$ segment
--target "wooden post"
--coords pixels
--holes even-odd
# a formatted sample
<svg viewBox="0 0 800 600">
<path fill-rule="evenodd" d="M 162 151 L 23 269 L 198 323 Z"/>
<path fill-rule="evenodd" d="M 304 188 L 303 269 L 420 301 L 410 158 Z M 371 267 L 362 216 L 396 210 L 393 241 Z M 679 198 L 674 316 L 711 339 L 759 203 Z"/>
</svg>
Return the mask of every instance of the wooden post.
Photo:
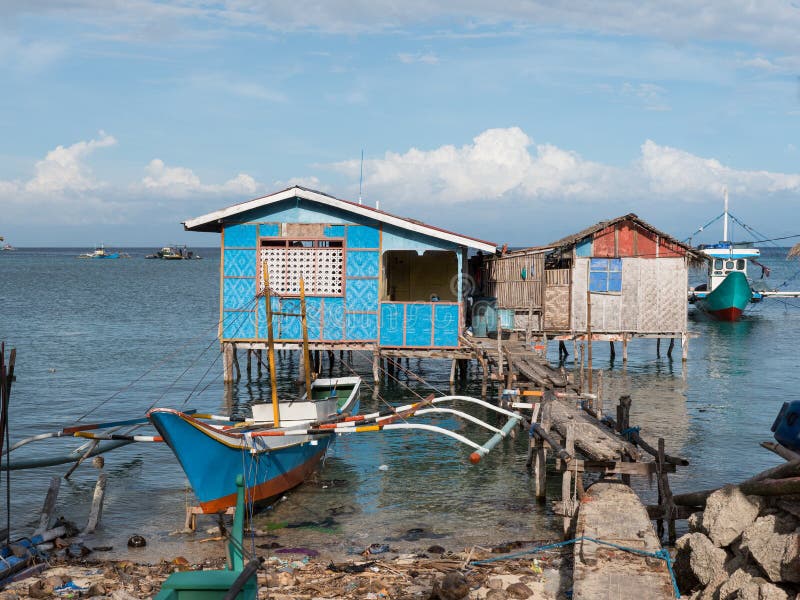
<svg viewBox="0 0 800 600">
<path fill-rule="evenodd" d="M 457 364 L 456 359 L 451 359 L 451 366 L 449 378 L 449 384 L 451 389 L 453 389 L 455 385 L 456 368 Z"/>
<path fill-rule="evenodd" d="M 689 337 L 687 333 L 683 332 L 681 335 L 682 353 L 682 362 L 686 362 L 688 358 Z"/>
<path fill-rule="evenodd" d="M 603 371 L 601 370 L 598 374 L 598 383 L 596 395 L 596 399 L 594 404 L 594 408 L 596 413 L 596 418 L 601 421 L 603 417 Z"/>
<path fill-rule="evenodd" d="M 630 427 L 630 409 L 632 401 L 631 397 L 628 395 L 622 395 L 619 400 L 619 404 L 617 408 L 617 422 L 618 430 L 620 433 L 626 430 Z M 630 475 L 622 475 L 622 480 L 626 485 L 630 485 Z"/>
<path fill-rule="evenodd" d="M 87 524 L 84 533 L 93 533 L 99 524 L 102 514 L 103 503 L 107 479 L 107 473 L 100 473 L 95 487 L 92 504 Z"/>
<path fill-rule="evenodd" d="M 503 366 L 504 359 L 502 349 L 502 327 L 498 317 L 497 326 L 497 341 L 498 363 L 498 374 L 502 377 L 504 373 L 504 364 Z"/>
<path fill-rule="evenodd" d="M 675 517 L 676 511 L 668 479 L 668 474 L 664 468 L 665 460 L 665 443 L 663 438 L 659 438 L 658 443 L 658 448 L 657 469 L 659 480 L 659 494 L 662 498 L 664 514 L 667 518 L 668 526 L 668 541 L 673 546 L 676 540 Z"/>
<path fill-rule="evenodd" d="M 263 271 L 263 276 L 265 295 L 268 341 L 268 353 L 269 369 L 271 388 L 271 398 L 273 409 L 273 423 L 276 428 L 280 426 L 280 415 L 277 388 L 277 382 L 275 358 L 274 340 L 273 321 L 271 303 L 271 293 L 269 285 L 269 276 L 265 261 Z"/>
<path fill-rule="evenodd" d="M 378 396 L 380 385 L 380 350 L 376 347 L 373 351 L 373 396 L 376 397 Z"/>
<path fill-rule="evenodd" d="M 587 352 L 588 380 L 588 392 L 592 393 L 593 388 L 592 383 L 592 368 L 593 370 L 592 361 L 592 339 L 591 316 L 591 292 L 587 291 L 587 345 L 588 343 Z"/>
<path fill-rule="evenodd" d="M 252 356 L 253 350 L 249 349 L 247 351 L 247 360 L 246 371 L 248 380 L 251 379 L 252 367 Z"/>
<path fill-rule="evenodd" d="M 564 514 L 563 521 L 563 530 L 565 537 L 568 537 L 571 526 L 575 508 L 572 501 L 571 494 L 571 489 L 572 475 L 570 468 L 572 461 L 561 461 L 564 465 L 564 469 L 562 477 L 562 505 Z M 574 456 L 575 428 L 574 424 L 569 424 L 566 429 L 565 444 L 565 449 L 573 458 L 573 460 L 577 460 Z M 580 475 L 576 473 L 576 479 Z"/>
<path fill-rule="evenodd" d="M 660 349 L 661 339 L 659 338 L 657 338 L 656 350 L 656 354 L 660 359 Z"/>
<path fill-rule="evenodd" d="M 579 352 L 580 354 L 579 384 L 579 393 L 583 393 L 584 387 L 584 347 L 585 349 L 584 343 L 581 343 Z"/>
<path fill-rule="evenodd" d="M 628 336 L 627 334 L 623 334 L 622 344 L 623 356 L 623 364 L 627 363 L 628 357 Z"/>
<path fill-rule="evenodd" d="M 670 338 L 669 346 L 668 347 L 667 355 L 670 359 L 672 356 L 672 352 L 674 348 L 675 342 L 675 338 L 673 337 L 674 338 Z"/>
<path fill-rule="evenodd" d="M 303 344 L 303 357 L 306 395 L 307 400 L 312 400 L 312 382 L 308 338 L 305 290 L 304 279 L 302 276 L 299 281 L 301 323 Z"/>
<path fill-rule="evenodd" d="M 536 451 L 534 458 L 535 480 L 535 495 L 538 501 L 543 501 L 546 499 L 546 465 L 547 449 L 544 441 L 536 437 L 537 442 Z M 550 429 L 550 401 L 543 400 L 541 408 L 540 424 L 545 433 L 549 433 Z"/>
<path fill-rule="evenodd" d="M 223 383 L 231 383 L 234 381 L 233 370 L 233 345 L 229 342 L 225 342 L 223 345 Z"/>
<path fill-rule="evenodd" d="M 52 519 L 60 487 L 60 477 L 52 477 L 50 484 L 45 500 L 40 517 L 40 521 L 38 526 L 34 533 L 35 536 L 49 529 Z"/>
<path fill-rule="evenodd" d="M 610 349 L 610 357 L 612 361 L 615 359 L 616 354 L 614 341 L 609 341 Z"/>
<path fill-rule="evenodd" d="M 481 366 L 482 373 L 481 390 L 481 398 L 485 399 L 487 395 L 488 379 L 488 368 L 487 361 L 486 357 L 481 354 L 483 353 L 478 353 L 478 360 Z"/>
<path fill-rule="evenodd" d="M 257 368 L 257 377 L 260 379 L 262 375 L 262 370 L 263 352 L 261 349 L 254 351 L 256 352 Z"/>
<path fill-rule="evenodd" d="M 233 366 L 235 374 L 235 381 L 239 381 L 241 378 L 241 372 L 239 364 L 238 355 L 238 351 L 237 347 L 235 343 L 231 343 L 232 351 L 232 356 Z"/>
</svg>

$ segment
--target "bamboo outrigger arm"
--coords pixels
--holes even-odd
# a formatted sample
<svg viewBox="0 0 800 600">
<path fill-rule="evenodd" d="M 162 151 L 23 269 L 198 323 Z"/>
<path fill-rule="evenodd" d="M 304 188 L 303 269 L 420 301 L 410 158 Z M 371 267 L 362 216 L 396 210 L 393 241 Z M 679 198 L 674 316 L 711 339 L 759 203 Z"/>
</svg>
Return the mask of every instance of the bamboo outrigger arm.
<svg viewBox="0 0 800 600">
<path fill-rule="evenodd" d="M 434 408 L 421 409 L 413 414 L 416 416 L 432 413 L 441 413 L 452 414 L 478 425 L 496 433 L 500 433 L 501 429 L 493 426 L 478 418 L 458 410 L 445 408 L 434 407 Z"/>
</svg>

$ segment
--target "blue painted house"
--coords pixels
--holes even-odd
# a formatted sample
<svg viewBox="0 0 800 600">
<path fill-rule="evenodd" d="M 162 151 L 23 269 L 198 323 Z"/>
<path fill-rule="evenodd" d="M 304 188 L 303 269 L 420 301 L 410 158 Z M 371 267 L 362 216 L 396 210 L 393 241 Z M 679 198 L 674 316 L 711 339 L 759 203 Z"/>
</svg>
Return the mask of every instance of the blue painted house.
<svg viewBox="0 0 800 600">
<path fill-rule="evenodd" d="M 221 317 L 220 340 L 225 344 L 254 349 L 263 348 L 267 340 L 266 301 L 262 294 L 265 268 L 269 275 L 273 311 L 299 313 L 299 280 L 302 275 L 306 289 L 309 338 L 315 348 L 342 349 L 358 347 L 418 349 L 456 348 L 464 325 L 465 311 L 462 283 L 468 248 L 495 253 L 495 244 L 454 233 L 302 187 L 295 187 L 245 202 L 184 222 L 186 231 L 221 232 Z M 289 344 L 300 343 L 302 335 L 299 318 L 275 316 L 273 324 L 276 338 Z"/>
</svg>

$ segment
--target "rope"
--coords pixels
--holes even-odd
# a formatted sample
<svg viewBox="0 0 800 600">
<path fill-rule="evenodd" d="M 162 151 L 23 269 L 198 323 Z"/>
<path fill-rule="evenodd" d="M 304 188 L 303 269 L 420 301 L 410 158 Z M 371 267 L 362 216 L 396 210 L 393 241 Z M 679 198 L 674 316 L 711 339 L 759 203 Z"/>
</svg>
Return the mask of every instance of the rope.
<svg viewBox="0 0 800 600">
<path fill-rule="evenodd" d="M 673 569 L 673 561 L 669 553 L 666 549 L 660 549 L 655 552 L 651 552 L 635 548 L 624 546 L 610 542 L 599 540 L 595 538 L 584 536 L 580 536 L 566 541 L 549 544 L 516 553 L 503 555 L 498 557 L 474 561 L 468 563 L 475 565 L 488 564 L 504 560 L 512 559 L 538 553 L 547 550 L 565 547 L 580 542 L 587 541 L 606 546 L 641 556 L 655 558 L 665 561 L 672 583 L 676 598 L 682 598 L 675 577 Z"/>
</svg>

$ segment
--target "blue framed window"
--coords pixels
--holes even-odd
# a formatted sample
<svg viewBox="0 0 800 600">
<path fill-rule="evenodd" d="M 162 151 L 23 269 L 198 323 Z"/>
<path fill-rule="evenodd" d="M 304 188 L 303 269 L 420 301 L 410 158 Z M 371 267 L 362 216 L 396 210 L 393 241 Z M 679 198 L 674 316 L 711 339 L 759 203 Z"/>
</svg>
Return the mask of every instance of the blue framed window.
<svg viewBox="0 0 800 600">
<path fill-rule="evenodd" d="M 614 259 L 602 258 L 592 258 L 590 261 L 589 286 L 589 292 L 621 292 L 622 288 L 622 261 L 618 258 Z"/>
</svg>

